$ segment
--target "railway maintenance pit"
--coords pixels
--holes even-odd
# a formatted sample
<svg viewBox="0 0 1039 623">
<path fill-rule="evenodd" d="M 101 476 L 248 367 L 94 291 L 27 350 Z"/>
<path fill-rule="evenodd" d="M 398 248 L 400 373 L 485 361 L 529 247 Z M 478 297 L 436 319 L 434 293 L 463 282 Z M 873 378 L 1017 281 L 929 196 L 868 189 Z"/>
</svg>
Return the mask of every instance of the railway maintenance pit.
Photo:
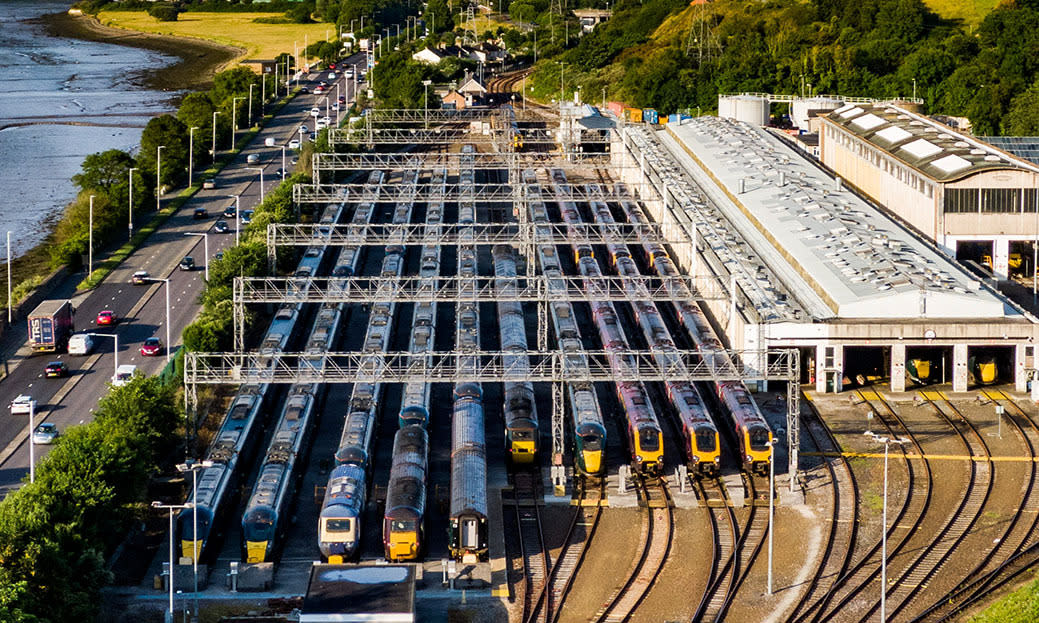
<svg viewBox="0 0 1039 623">
<path fill-rule="evenodd" d="M 297 306 L 303 323 L 326 306 L 341 306 L 340 337 L 326 349 L 307 352 L 309 325 L 277 350 L 190 354 L 186 369 L 187 386 L 262 380 L 290 395 L 302 383 L 326 385 L 282 541 L 273 549 L 273 583 L 265 593 L 230 592 L 223 583 L 233 564 L 243 564 L 241 515 L 265 453 L 242 463 L 243 499 L 231 505 L 222 544 L 209 555 L 203 604 L 252 610 L 271 600 L 302 595 L 313 564 L 323 560 L 319 535 L 330 489 L 365 497 L 354 514 L 337 516 L 358 538 L 340 562 L 347 567 L 376 564 L 390 555 L 393 529 L 403 534 L 417 525 L 386 523 L 396 473 L 417 474 L 424 487 L 421 541 L 414 554 L 417 620 L 679 620 L 833 620 L 836 609 L 866 618 L 876 609 L 884 442 L 890 454 L 888 578 L 926 578 L 912 594 L 892 587 L 890 601 L 902 617 L 919 612 L 966 581 L 1015 556 L 1014 550 L 1039 538 L 1022 492 L 1034 491 L 1035 410 L 1017 386 L 1028 316 L 984 289 L 906 295 L 935 314 L 943 295 L 962 297 L 1003 314 L 988 323 L 928 315 L 918 325 L 894 319 L 816 319 L 800 278 L 744 239 L 716 204 L 731 200 L 706 174 L 682 170 L 683 148 L 662 160 L 671 137 L 644 127 L 619 128 L 608 156 L 566 159 L 550 144 L 526 139 L 521 153 L 506 133 L 484 136 L 459 129 L 480 117 L 494 128 L 514 130 L 509 110 L 423 116 L 412 111 L 373 112 L 369 153 L 316 156 L 315 183 L 294 193 L 301 204 L 339 205 L 339 222 L 272 226 L 269 252 L 294 247 L 304 259 L 319 247 L 330 257 L 310 272 L 235 281 L 235 313 L 241 319 L 246 305 Z M 1012 333 L 948 344 L 944 338 L 844 340 L 848 334 L 926 326 Z M 946 378 L 904 392 L 893 373 L 902 361 L 928 361 L 951 370 Z M 424 466 L 397 459 L 400 431 L 418 425 L 429 440 Z M 961 359 L 994 360 L 992 385 L 960 392 Z M 163 595 L 143 588 L 119 596 L 123 604 L 159 604 Z M 349 420 L 358 411 L 367 414 L 364 447 L 348 438 Z M 166 552 L 159 551 L 143 586 L 160 573 Z M 405 417 L 408 406 L 426 408 L 417 425 Z M 346 460 L 348 446 L 364 449 L 365 461 Z M 897 526 L 903 518 L 917 528 L 909 538 Z M 536 414 L 537 435 L 526 435 L 530 411 Z M 725 252 L 743 248 L 742 262 L 732 263 Z M 428 120 L 441 130 L 435 134 L 417 128 Z M 687 205 L 705 206 L 695 222 Z M 759 271 L 755 256 L 777 273 Z"/>
</svg>

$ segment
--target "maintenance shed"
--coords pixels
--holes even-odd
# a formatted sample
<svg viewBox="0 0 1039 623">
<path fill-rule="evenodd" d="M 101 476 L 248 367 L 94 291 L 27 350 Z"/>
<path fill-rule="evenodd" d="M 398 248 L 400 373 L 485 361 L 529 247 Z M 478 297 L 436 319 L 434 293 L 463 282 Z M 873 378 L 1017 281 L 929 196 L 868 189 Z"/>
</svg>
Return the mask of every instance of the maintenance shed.
<svg viewBox="0 0 1039 623">
<path fill-rule="evenodd" d="M 748 350 L 797 347 L 802 352 L 802 381 L 816 384 L 817 391 L 841 391 L 847 383 L 866 384 L 889 378 L 892 391 L 905 391 L 907 381 L 921 385 L 951 383 L 954 391 L 966 391 L 970 383 L 1011 382 L 1022 392 L 1035 371 L 1036 319 L 951 259 L 935 245 L 844 186 L 781 136 L 752 124 L 702 116 L 659 133 L 636 123 L 621 129 L 622 144 L 614 150 L 614 159 L 635 163 L 624 168 L 627 182 L 645 182 L 642 199 L 656 220 L 681 226 L 695 243 L 696 253 L 676 251 L 684 270 L 725 293 L 704 301 L 733 349 Z"/>
<path fill-rule="evenodd" d="M 383 622 L 388 623 L 413 623 L 415 619 L 415 568 L 408 565 L 377 565 L 371 566 L 315 564 L 312 569 L 299 622 L 305 623 Z"/>
</svg>

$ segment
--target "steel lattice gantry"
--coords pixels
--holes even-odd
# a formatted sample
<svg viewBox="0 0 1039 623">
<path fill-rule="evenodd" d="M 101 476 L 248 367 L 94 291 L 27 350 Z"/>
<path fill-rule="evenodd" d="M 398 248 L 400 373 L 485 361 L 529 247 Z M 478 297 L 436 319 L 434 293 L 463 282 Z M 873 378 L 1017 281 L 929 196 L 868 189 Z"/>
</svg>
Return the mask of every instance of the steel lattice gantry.
<svg viewBox="0 0 1039 623">
<path fill-rule="evenodd" d="M 608 168 L 615 171 L 623 168 L 611 162 L 610 155 L 587 156 L 577 161 L 566 160 L 560 153 L 518 152 L 480 152 L 472 154 L 448 153 L 434 153 L 410 154 L 392 153 L 378 154 L 374 153 L 352 154 L 314 153 L 313 164 L 315 174 L 321 171 L 368 170 L 399 170 L 444 168 L 457 169 L 463 157 L 471 160 L 473 164 L 465 164 L 477 170 L 490 170 L 560 167 L 564 166 L 570 169 L 593 170 Z"/>
<path fill-rule="evenodd" d="M 492 145 L 502 143 L 504 132 L 501 128 L 486 133 L 481 131 L 455 127 L 441 128 L 401 128 L 338 128 L 330 130 L 329 139 L 330 144 L 352 144 L 362 142 L 371 145 L 429 145 L 463 143 L 478 145 Z M 516 131 L 523 136 L 524 144 L 556 145 L 555 141 L 541 129 L 522 129 Z"/>
<path fill-rule="evenodd" d="M 382 109 L 374 108 L 365 110 L 365 118 L 371 123 L 376 124 L 380 123 L 394 125 L 434 123 L 438 124 L 479 121 L 505 120 L 505 114 L 501 108 L 467 108 L 460 110 L 426 109 Z M 533 111 L 514 110 L 512 118 L 518 121 L 543 121 L 545 117 L 542 111 Z"/>
<path fill-rule="evenodd" d="M 425 201 L 435 193 L 437 198 L 449 201 L 456 201 L 461 197 L 483 202 L 515 203 L 528 200 L 522 185 L 499 183 L 491 184 L 475 183 L 462 190 L 457 184 L 448 184 L 446 188 L 431 184 L 414 184 L 414 189 L 388 184 L 381 187 L 379 200 L 390 202 L 402 197 L 412 198 L 416 201 Z M 298 203 L 363 203 L 369 201 L 364 197 L 365 184 L 296 184 L 293 188 L 293 202 Z M 539 198 L 546 201 L 563 200 L 579 202 L 596 201 L 619 202 L 637 200 L 631 192 L 643 190 L 635 184 L 627 184 L 623 189 L 612 185 L 600 185 L 597 191 L 589 191 L 585 185 L 572 186 L 567 196 L 558 198 L 549 195 Z"/>
<path fill-rule="evenodd" d="M 553 437 L 563 434 L 562 388 L 564 383 L 577 381 L 602 382 L 679 380 L 692 382 L 749 381 L 767 380 L 787 382 L 787 425 L 792 477 L 796 477 L 798 445 L 800 352 L 796 349 L 761 351 L 730 351 L 706 359 L 696 350 L 593 350 L 576 353 L 539 349 L 523 353 L 495 351 L 413 353 L 409 352 L 368 353 L 364 352 L 306 353 L 185 353 L 184 379 L 186 408 L 192 418 L 197 407 L 197 385 L 210 384 L 273 383 L 277 384 L 378 382 L 383 383 L 445 383 L 522 381 L 553 384 Z M 765 369 L 753 369 L 739 363 L 743 361 L 767 361 Z M 526 357 L 525 364 L 516 364 L 518 354 Z M 722 361 L 724 365 L 712 366 L 711 361 Z"/>
</svg>

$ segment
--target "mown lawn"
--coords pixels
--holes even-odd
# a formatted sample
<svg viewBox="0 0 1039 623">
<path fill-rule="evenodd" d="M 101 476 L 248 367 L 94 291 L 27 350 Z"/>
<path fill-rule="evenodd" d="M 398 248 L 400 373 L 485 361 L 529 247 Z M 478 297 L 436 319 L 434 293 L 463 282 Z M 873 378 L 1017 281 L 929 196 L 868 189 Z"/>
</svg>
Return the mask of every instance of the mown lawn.
<svg viewBox="0 0 1039 623">
<path fill-rule="evenodd" d="M 177 22 L 161 22 L 141 11 L 102 11 L 98 16 L 99 21 L 105 25 L 150 33 L 199 38 L 246 49 L 243 59 L 272 59 L 282 52 L 292 54 L 296 43 L 301 51 L 305 40 L 310 44 L 329 37 L 333 41 L 338 34 L 333 24 L 271 24 L 255 23 L 254 19 L 276 17 L 277 13 L 253 13 L 189 12 L 181 13 Z"/>
<path fill-rule="evenodd" d="M 967 27 L 977 26 L 991 10 L 999 4 L 1000 0 L 923 0 L 924 4 L 943 18 L 959 20 Z"/>
</svg>

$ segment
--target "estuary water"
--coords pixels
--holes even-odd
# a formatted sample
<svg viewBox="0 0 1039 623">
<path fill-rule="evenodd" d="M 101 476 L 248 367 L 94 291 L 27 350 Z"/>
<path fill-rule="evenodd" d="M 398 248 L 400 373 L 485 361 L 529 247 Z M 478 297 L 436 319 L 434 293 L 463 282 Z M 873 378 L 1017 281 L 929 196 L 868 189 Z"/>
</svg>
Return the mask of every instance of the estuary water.
<svg viewBox="0 0 1039 623">
<path fill-rule="evenodd" d="M 49 0 L 0 0 L 0 259 L 4 254 L 5 231 L 11 231 L 15 257 L 42 241 L 77 191 L 70 178 L 80 172 L 84 156 L 113 148 L 135 152 L 143 129 L 150 118 L 173 110 L 174 93 L 149 90 L 137 85 L 140 74 L 172 64 L 177 59 L 155 52 L 125 46 L 49 36 L 44 25 L 36 21 L 39 16 L 66 11 L 71 3 Z"/>
</svg>

